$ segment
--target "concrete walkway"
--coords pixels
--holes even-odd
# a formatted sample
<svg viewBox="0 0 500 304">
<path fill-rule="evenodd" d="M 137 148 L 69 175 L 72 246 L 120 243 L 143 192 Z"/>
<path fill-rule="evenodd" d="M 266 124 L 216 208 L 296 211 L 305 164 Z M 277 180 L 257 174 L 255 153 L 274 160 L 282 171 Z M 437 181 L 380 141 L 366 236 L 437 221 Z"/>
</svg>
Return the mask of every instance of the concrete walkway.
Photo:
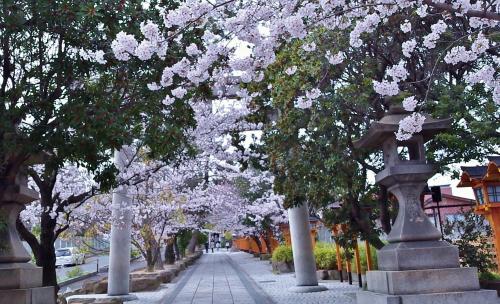
<svg viewBox="0 0 500 304">
<path fill-rule="evenodd" d="M 241 252 L 233 253 L 219 252 L 215 253 L 204 254 L 196 264 L 188 268 L 174 284 L 168 284 L 168 290 L 161 301 L 149 303 L 172 304 L 291 304 L 299 303 L 303 304 L 330 303 L 355 304 L 355 298 L 354 293 L 359 289 L 355 286 L 333 281 L 323 281 L 319 283 L 327 286 L 329 290 L 322 292 L 303 294 L 296 294 L 287 290 L 295 284 L 294 274 L 288 274 L 276 275 L 271 272 L 271 266 L 268 261 L 261 261 L 246 253 Z M 140 303 L 146 303 L 144 298 Z"/>
<path fill-rule="evenodd" d="M 228 254 L 220 252 L 212 254 L 204 254 L 196 264 L 189 268 L 173 289 L 162 302 L 162 304 L 249 304 L 271 304 L 272 302 L 267 296 L 244 272 L 240 271 L 231 259 Z"/>
</svg>

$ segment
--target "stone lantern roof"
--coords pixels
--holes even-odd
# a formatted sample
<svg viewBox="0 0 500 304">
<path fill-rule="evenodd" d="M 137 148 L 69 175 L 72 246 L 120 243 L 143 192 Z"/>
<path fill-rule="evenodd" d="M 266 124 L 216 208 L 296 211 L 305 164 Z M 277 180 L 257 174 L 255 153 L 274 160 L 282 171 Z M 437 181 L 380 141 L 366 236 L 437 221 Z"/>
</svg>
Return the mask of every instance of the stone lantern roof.
<svg viewBox="0 0 500 304">
<path fill-rule="evenodd" d="M 398 131 L 400 121 L 410 114 L 410 113 L 400 106 L 391 106 L 388 112 L 383 116 L 381 120 L 372 123 L 367 133 L 358 140 L 354 142 L 354 147 L 358 149 L 362 148 L 367 149 L 373 149 L 380 148 L 385 140 L 390 137 L 395 137 L 394 133 Z M 418 134 L 423 136 L 424 142 L 428 141 L 436 134 L 450 128 L 452 118 L 440 119 L 435 119 L 427 114 L 422 114 L 426 117 L 422 129 L 422 131 Z"/>
</svg>

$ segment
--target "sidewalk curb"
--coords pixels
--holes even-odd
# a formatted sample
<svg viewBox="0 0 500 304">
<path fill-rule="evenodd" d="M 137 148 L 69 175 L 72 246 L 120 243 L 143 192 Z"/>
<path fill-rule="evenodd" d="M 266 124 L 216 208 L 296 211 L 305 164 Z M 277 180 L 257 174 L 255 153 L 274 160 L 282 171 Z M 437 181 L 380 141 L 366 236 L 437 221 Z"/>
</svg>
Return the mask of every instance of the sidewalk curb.
<svg viewBox="0 0 500 304">
<path fill-rule="evenodd" d="M 58 283 L 58 284 L 60 288 L 67 286 L 78 281 L 87 279 L 99 273 L 96 271 L 95 271 L 83 275 L 83 276 L 78 277 L 63 281 L 63 282 Z"/>
<path fill-rule="evenodd" d="M 186 272 L 185 270 L 183 274 L 181 273 L 178 275 L 181 276 L 182 274 L 182 278 L 176 284 L 176 288 L 169 294 L 167 298 L 161 301 L 160 304 L 172 304 L 176 303 L 174 301 L 177 296 L 180 292 L 199 265 L 198 263 L 194 263 Z"/>
<path fill-rule="evenodd" d="M 230 265 L 235 269 L 238 277 L 243 284 L 247 286 L 247 289 L 253 299 L 254 299 L 256 303 L 263 304 L 276 304 L 276 302 L 267 294 L 263 288 L 259 286 L 257 282 L 255 282 L 247 272 L 233 260 L 230 256 L 226 254 L 225 257 Z"/>
</svg>

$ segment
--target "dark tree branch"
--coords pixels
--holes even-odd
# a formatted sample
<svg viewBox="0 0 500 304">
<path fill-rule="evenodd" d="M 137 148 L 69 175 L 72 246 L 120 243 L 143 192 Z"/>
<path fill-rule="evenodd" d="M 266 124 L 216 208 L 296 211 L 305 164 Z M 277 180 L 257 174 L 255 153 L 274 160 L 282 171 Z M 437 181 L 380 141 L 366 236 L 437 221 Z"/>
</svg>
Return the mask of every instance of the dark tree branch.
<svg viewBox="0 0 500 304">
<path fill-rule="evenodd" d="M 433 0 L 424 0 L 423 2 L 431 7 L 435 8 L 436 9 L 441 12 L 446 11 L 450 13 L 460 13 L 469 17 L 474 17 L 487 19 L 491 20 L 500 21 L 500 14 L 496 13 L 492 11 L 482 10 L 469 10 L 466 12 L 461 11 L 463 10 L 452 8 L 454 7 L 450 4 L 444 3 L 438 3 Z"/>
<path fill-rule="evenodd" d="M 38 261 L 40 261 L 41 255 L 40 257 L 41 251 L 41 246 L 37 238 L 26 227 L 19 217 L 16 221 L 16 227 L 22 239 L 26 241 L 29 245 L 34 255 L 38 266 Z"/>
</svg>

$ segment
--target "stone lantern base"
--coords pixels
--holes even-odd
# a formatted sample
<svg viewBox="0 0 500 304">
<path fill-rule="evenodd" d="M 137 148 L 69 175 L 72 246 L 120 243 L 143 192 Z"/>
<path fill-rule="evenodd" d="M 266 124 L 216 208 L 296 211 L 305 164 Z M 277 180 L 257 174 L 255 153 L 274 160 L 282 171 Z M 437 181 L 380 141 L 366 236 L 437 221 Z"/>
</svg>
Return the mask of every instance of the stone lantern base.
<svg viewBox="0 0 500 304">
<path fill-rule="evenodd" d="M 16 184 L 7 188 L 0 199 L 0 242 L 0 304 L 56 304 L 56 297 L 54 287 L 42 287 L 43 283 L 43 269 L 34 265 L 29 263 L 31 258 L 24 247 L 18 234 L 16 227 L 16 221 L 21 211 L 26 204 L 38 198 L 38 194 L 33 190 L 27 187 L 27 181 L 26 176 L 19 175 L 16 179 Z"/>
<path fill-rule="evenodd" d="M 367 272 L 367 281 L 368 291 L 357 292 L 357 304 L 465 304 L 476 303 L 487 304 L 500 303 L 496 290 L 481 290 L 479 286 L 479 282 L 476 268 L 443 268 L 439 269 L 410 270 L 398 271 L 371 271 Z"/>
<path fill-rule="evenodd" d="M 54 287 L 41 287 L 42 283 L 42 268 L 26 263 L 2 263 L 0 266 L 0 304 L 52 304 L 56 303 Z"/>
</svg>

